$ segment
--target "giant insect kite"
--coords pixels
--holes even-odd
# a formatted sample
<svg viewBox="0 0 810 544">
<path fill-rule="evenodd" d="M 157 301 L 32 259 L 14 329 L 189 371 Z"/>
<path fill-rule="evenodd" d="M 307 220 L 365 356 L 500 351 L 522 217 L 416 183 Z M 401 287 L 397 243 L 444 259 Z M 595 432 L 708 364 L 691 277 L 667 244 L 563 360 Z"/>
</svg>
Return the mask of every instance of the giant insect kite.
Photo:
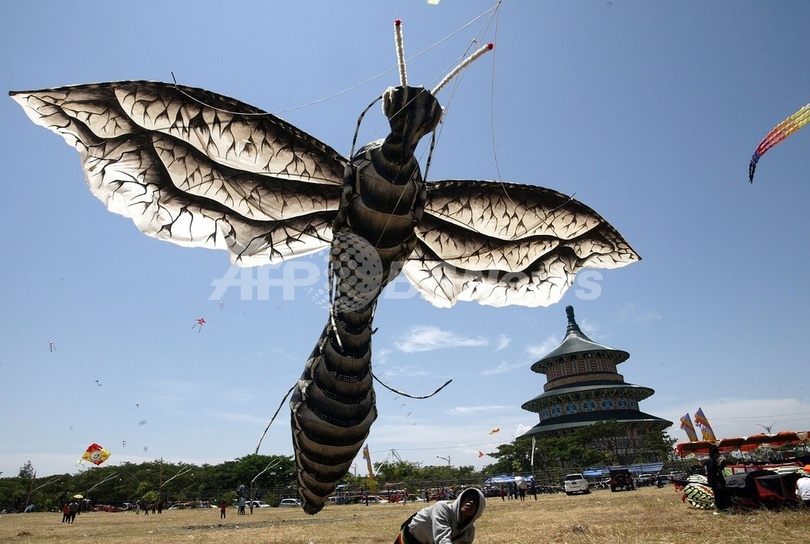
<svg viewBox="0 0 810 544">
<path fill-rule="evenodd" d="M 245 266 L 273 263 L 330 247 L 330 307 L 328 320 L 291 397 L 291 424 L 299 490 L 306 512 L 317 513 L 356 458 L 377 415 L 371 368 L 372 320 L 380 292 L 402 271 L 426 300 L 440 307 L 449 307 L 461 299 L 496 306 L 515 304 L 534 307 L 557 302 L 582 267 L 617 268 L 640 259 L 619 233 L 592 209 L 556 191 L 535 186 L 468 180 L 424 181 L 414 151 L 420 139 L 436 129 L 443 111 L 434 95 L 458 69 L 432 91 L 407 85 L 400 25 L 397 20 L 396 33 L 401 85 L 387 89 L 381 97 L 391 134 L 343 157 L 330 147 L 279 118 L 237 100 L 197 88 L 157 82 L 124 81 L 9 93 L 35 122 L 59 134 L 79 151 L 90 190 L 113 212 L 130 217 L 144 234 L 181 245 L 227 249 L 233 263 Z M 460 69 L 486 50 L 486 46 L 460 64 Z"/>
</svg>

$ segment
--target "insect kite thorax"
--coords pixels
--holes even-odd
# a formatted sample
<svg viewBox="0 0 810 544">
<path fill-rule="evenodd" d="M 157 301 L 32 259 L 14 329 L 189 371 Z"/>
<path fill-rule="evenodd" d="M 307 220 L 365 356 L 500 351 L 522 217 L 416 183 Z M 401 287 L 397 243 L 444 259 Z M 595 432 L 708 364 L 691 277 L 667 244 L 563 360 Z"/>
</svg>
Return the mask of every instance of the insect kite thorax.
<svg viewBox="0 0 810 544">
<path fill-rule="evenodd" d="M 412 252 L 416 243 L 414 228 L 420 219 L 425 201 L 425 187 L 413 149 L 420 138 L 434 129 L 441 115 L 441 109 L 432 94 L 422 88 L 398 87 L 385 92 L 384 108 L 391 124 L 391 132 L 386 138 L 363 147 L 347 165 L 340 208 L 333 224 L 333 238 L 329 260 L 332 291 L 330 318 L 296 386 L 290 403 L 293 440 L 295 445 L 299 490 L 306 512 L 317 513 L 345 474 L 362 446 L 377 415 L 371 372 L 371 346 L 372 320 L 377 298 L 386 284 L 398 275 L 400 266 Z"/>
<path fill-rule="evenodd" d="M 346 167 L 340 207 L 332 226 L 333 237 L 329 259 L 331 300 L 330 317 L 294 389 L 290 403 L 299 495 L 308 514 L 318 513 L 345 474 L 362 446 L 377 415 L 371 367 L 372 320 L 378 296 L 387 283 L 397 276 L 416 245 L 415 227 L 421 219 L 426 199 L 425 185 L 414 151 L 421 138 L 434 131 L 441 119 L 442 109 L 433 93 L 423 88 L 407 86 L 402 55 L 400 27 L 397 22 L 397 47 L 402 85 L 388 89 L 382 96 L 383 110 L 391 129 L 387 137 L 364 146 L 351 159 Z"/>
</svg>

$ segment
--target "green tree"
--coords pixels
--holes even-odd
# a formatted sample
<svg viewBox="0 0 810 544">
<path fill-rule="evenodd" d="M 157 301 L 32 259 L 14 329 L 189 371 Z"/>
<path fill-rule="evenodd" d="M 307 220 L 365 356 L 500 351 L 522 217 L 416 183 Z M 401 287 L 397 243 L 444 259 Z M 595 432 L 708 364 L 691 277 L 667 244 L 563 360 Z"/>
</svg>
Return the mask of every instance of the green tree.
<svg viewBox="0 0 810 544">
<path fill-rule="evenodd" d="M 661 461 L 665 462 L 670 460 L 671 456 L 675 455 L 674 450 L 677 440 L 672 438 L 664 431 L 657 431 L 653 430 L 644 434 L 640 443 L 640 450 L 634 461 L 639 462 Z"/>
<path fill-rule="evenodd" d="M 29 480 L 35 478 L 36 472 L 30 460 L 28 460 L 19 471 L 18 477 Z"/>
<path fill-rule="evenodd" d="M 376 478 L 384 482 L 390 482 L 392 483 L 418 479 L 421 477 L 420 472 L 421 467 L 420 463 L 400 460 L 395 462 L 374 463 Z"/>
<path fill-rule="evenodd" d="M 521 438 L 507 444 L 499 445 L 496 452 L 492 452 L 487 455 L 498 460 L 495 464 L 484 466 L 483 471 L 486 475 L 522 473 L 529 473 L 532 471 L 531 462 L 531 450 L 532 440 L 529 438 Z"/>
</svg>

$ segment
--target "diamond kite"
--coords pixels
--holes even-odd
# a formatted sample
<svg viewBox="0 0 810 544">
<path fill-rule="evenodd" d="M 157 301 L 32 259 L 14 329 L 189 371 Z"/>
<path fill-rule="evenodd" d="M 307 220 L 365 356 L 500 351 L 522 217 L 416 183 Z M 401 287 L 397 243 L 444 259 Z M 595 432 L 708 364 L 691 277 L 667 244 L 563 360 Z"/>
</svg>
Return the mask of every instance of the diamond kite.
<svg viewBox="0 0 810 544">
<path fill-rule="evenodd" d="M 82 456 L 82 460 L 91 462 L 96 465 L 100 465 L 106 461 L 111 455 L 109 451 L 96 443 L 92 443 Z"/>
</svg>

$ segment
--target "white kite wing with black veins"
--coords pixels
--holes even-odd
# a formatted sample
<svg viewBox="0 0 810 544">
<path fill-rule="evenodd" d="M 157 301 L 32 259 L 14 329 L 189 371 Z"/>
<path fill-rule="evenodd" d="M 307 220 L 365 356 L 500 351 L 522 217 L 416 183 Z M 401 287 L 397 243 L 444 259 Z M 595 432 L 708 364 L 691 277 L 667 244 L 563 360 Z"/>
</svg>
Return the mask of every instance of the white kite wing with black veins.
<svg viewBox="0 0 810 544">
<path fill-rule="evenodd" d="M 57 133 L 79 151 L 90 191 L 112 212 L 128 217 L 147 235 L 180 245 L 229 250 L 231 261 L 242 266 L 262 265 L 319 251 L 331 243 L 331 225 L 339 205 L 346 159 L 322 142 L 277 117 L 235 99 L 197 88 L 149 81 L 124 81 L 10 93 L 34 122 Z M 616 268 L 640 259 L 616 230 L 592 209 L 558 192 L 541 187 L 484 181 L 454 180 L 428 183 L 425 213 L 415 228 L 420 242 L 402 270 L 426 300 L 439 307 L 451 307 L 458 299 L 490 305 L 546 306 L 558 302 L 581 268 Z"/>
<path fill-rule="evenodd" d="M 35 123 L 58 133 L 79 151 L 89 189 L 110 211 L 131 218 L 139 229 L 150 236 L 182 245 L 229 250 L 231 261 L 242 266 L 261 265 L 311 253 L 327 247 L 331 240 L 331 224 L 338 208 L 346 159 L 330 147 L 279 118 L 231 98 L 200 89 L 149 81 L 125 81 L 10 93 Z"/>
<path fill-rule="evenodd" d="M 533 307 L 555 304 L 573 283 L 577 272 L 584 268 L 617 268 L 639 260 L 639 256 L 613 227 L 591 208 L 559 192 L 542 187 L 489 181 L 452 180 L 428 183 L 425 212 L 415 231 L 420 241 L 402 271 L 424 298 L 438 307 L 451 307 L 458 301 L 473 301 L 492 306 L 519 305 Z"/>
</svg>

